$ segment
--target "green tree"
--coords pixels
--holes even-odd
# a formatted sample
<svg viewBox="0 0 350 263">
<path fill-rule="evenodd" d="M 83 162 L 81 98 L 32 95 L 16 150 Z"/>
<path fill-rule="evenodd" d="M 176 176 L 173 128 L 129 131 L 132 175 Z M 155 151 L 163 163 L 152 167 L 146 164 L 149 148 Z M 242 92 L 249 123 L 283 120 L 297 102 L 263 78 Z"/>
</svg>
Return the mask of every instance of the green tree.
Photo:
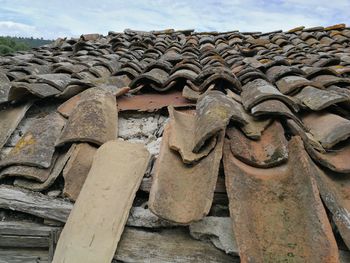
<svg viewBox="0 0 350 263">
<path fill-rule="evenodd" d="M 30 49 L 30 47 L 29 45 L 14 38 L 6 37 L 0 37 L 0 55 L 4 55 L 18 51 L 26 50 Z"/>
<path fill-rule="evenodd" d="M 0 55 L 4 55 L 9 54 L 14 52 L 15 50 L 8 46 L 3 44 L 0 44 Z"/>
<path fill-rule="evenodd" d="M 38 47 L 52 42 L 52 40 L 46 40 L 42 38 L 37 38 L 29 37 L 31 38 L 21 37 L 0 37 L 0 44 L 1 48 L 0 51 L 0 55 L 3 55 L 18 51 L 23 51 L 28 50 L 31 48 Z"/>
</svg>

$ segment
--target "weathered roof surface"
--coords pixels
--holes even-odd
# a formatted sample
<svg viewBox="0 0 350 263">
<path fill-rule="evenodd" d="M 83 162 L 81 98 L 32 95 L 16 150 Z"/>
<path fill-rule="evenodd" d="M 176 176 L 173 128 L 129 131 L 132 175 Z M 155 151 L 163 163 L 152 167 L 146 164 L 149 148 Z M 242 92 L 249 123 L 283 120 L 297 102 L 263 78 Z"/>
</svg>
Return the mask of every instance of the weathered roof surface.
<svg viewBox="0 0 350 263">
<path fill-rule="evenodd" d="M 152 156 L 132 209 L 140 208 L 141 203 L 150 201 L 148 213 L 136 227 L 172 227 L 180 225 L 190 225 L 192 236 L 198 239 L 208 239 L 218 248 L 240 256 L 242 262 L 278 262 L 282 261 L 311 262 L 339 262 L 338 248 L 348 250 L 350 243 L 350 103 L 350 29 L 343 24 L 333 26 L 310 28 L 298 27 L 285 32 L 203 32 L 166 30 L 150 32 L 127 30 L 121 33 L 111 32 L 106 36 L 95 34 L 82 35 L 79 39 L 57 39 L 54 43 L 26 52 L 20 52 L 0 58 L 0 117 L 0 180 L 0 208 L 17 210 L 38 217 L 66 222 L 66 217 L 56 216 L 55 207 L 50 208 L 47 195 L 55 196 L 53 206 L 70 207 L 61 197 L 75 201 L 88 174 L 97 148 L 111 140 L 120 139 L 145 144 Z M 233 231 L 228 229 L 230 236 L 206 222 L 226 222 L 231 219 Z M 230 259 L 210 251 L 214 263 Z M 22 200 L 8 200 L 17 190 Z M 20 202 L 27 199 L 33 206 Z M 43 193 L 35 198 L 34 191 Z M 130 218 L 126 225 L 134 226 Z"/>
</svg>

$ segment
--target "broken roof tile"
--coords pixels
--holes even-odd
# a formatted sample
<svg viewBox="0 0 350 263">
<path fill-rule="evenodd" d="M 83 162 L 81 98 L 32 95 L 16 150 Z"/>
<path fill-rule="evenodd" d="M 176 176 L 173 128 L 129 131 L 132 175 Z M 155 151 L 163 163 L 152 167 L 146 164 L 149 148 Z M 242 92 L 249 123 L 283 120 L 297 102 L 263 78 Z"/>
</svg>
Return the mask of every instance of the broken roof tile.
<svg viewBox="0 0 350 263">
<path fill-rule="evenodd" d="M 255 118 L 249 114 L 244 114 L 247 123 L 242 126 L 241 129 L 247 137 L 251 138 L 252 139 L 258 139 L 261 137 L 262 133 L 268 126 L 271 123 L 272 119 L 268 118 L 258 118 L 260 119 Z"/>
<path fill-rule="evenodd" d="M 63 171 L 64 184 L 63 195 L 74 201 L 76 200 L 84 183 L 87 176 L 90 170 L 93 160 L 94 155 L 96 151 L 96 147 L 92 146 L 87 143 L 81 143 L 76 145 Z"/>
<path fill-rule="evenodd" d="M 9 105 L 6 107 L 0 110 L 0 151 L 16 128 L 25 115 L 28 109 L 31 107 L 32 103 L 31 101 L 17 105 Z"/>
<path fill-rule="evenodd" d="M 196 101 L 198 100 L 200 96 L 200 92 L 194 90 L 187 85 L 185 85 L 182 91 L 182 96 L 187 99 L 191 101 Z"/>
<path fill-rule="evenodd" d="M 195 112 L 191 113 L 188 113 L 177 111 L 172 107 L 168 107 L 169 114 L 170 120 L 170 126 L 169 147 L 174 150 L 178 151 L 181 156 L 183 162 L 190 164 L 198 161 L 208 155 L 215 146 L 218 139 L 214 136 L 208 140 L 205 147 L 201 148 L 201 150 L 197 153 L 192 152 L 192 144 L 194 139 L 194 135 L 196 119 Z"/>
</svg>

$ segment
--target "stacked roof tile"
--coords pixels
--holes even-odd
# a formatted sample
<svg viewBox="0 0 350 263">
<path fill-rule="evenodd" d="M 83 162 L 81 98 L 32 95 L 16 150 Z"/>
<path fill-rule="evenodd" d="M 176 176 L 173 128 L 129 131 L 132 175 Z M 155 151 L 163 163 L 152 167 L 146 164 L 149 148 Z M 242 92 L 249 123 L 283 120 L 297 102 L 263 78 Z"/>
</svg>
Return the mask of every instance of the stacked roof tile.
<svg viewBox="0 0 350 263">
<path fill-rule="evenodd" d="M 126 30 L 122 33 L 111 32 L 106 36 L 95 34 L 83 35 L 78 39 L 58 39 L 54 43 L 26 52 L 20 52 L 0 58 L 0 149 L 2 153 L 0 161 L 0 178 L 2 183 L 45 193 L 58 181 L 61 174 L 65 180 L 60 186 L 64 196 L 76 200 L 90 168 L 97 148 L 107 142 L 118 138 L 118 115 L 133 111 L 159 111 L 169 116 L 169 121 L 155 137 L 161 138 L 160 152 L 154 155 L 157 159 L 155 166 L 151 157 L 150 168 L 153 180 L 148 203 L 150 210 L 159 217 L 175 224 L 187 225 L 204 218 L 210 213 L 218 181 L 224 174 L 232 224 L 241 262 L 340 262 L 334 233 L 339 233 L 346 246 L 350 248 L 350 161 L 350 29 L 343 24 L 333 26 L 312 28 L 299 27 L 286 32 L 278 31 L 267 33 L 234 31 L 221 33 L 165 30 L 149 32 Z M 38 112 L 23 134 L 16 134 L 16 128 L 26 119 L 30 118 L 30 111 Z"/>
</svg>

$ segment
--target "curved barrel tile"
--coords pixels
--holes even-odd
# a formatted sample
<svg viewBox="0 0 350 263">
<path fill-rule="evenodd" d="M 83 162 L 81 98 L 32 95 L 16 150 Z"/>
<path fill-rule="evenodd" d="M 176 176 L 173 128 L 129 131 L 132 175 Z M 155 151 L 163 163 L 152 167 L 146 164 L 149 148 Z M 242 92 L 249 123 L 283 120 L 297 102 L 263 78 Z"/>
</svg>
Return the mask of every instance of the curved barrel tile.
<svg viewBox="0 0 350 263">
<path fill-rule="evenodd" d="M 267 169 L 255 168 L 245 164 L 237 159 L 232 155 L 229 143 L 225 143 L 224 154 L 224 166 L 226 178 L 226 186 L 228 194 L 230 211 L 240 256 L 241 262 L 280 262 L 284 261 L 320 263 L 339 262 L 338 248 L 315 184 L 309 175 L 314 168 L 303 148 L 300 138 L 293 138 L 289 143 L 289 158 L 287 163 L 276 167 Z"/>
<path fill-rule="evenodd" d="M 7 167 L 0 171 L 0 179 L 6 177 L 20 177 L 41 183 L 46 181 L 47 180 L 49 176 L 53 166 L 56 162 L 58 155 L 54 154 L 52 162 L 50 167 L 48 168 L 43 168 L 31 166 L 18 165 L 14 165 Z"/>
<path fill-rule="evenodd" d="M 231 119 L 243 124 L 247 123 L 246 122 L 243 115 L 240 104 L 219 91 L 207 91 L 197 102 L 196 111 L 195 134 L 193 144 L 193 152 L 199 152 L 201 148 L 205 143 L 209 139 L 220 131 L 224 130 Z"/>
<path fill-rule="evenodd" d="M 273 66 L 269 68 L 266 72 L 267 78 L 273 83 L 285 76 L 289 76 L 293 75 L 302 76 L 304 75 L 304 72 L 300 69 L 295 67 L 291 67 L 283 65 L 278 65 L 280 66 Z"/>
<path fill-rule="evenodd" d="M 301 89 L 302 88 L 309 85 L 313 85 L 314 83 L 311 81 L 301 76 L 287 76 L 282 78 L 276 82 L 276 85 L 280 92 L 286 95 L 286 94 L 290 94 Z"/>
<path fill-rule="evenodd" d="M 234 156 L 243 162 L 251 166 L 264 168 L 273 167 L 285 162 L 288 160 L 288 143 L 284 135 L 284 130 L 282 126 L 278 121 L 274 121 L 273 123 L 269 125 L 258 140 L 252 140 L 248 138 L 240 131 L 236 128 L 232 128 L 228 129 L 227 134 L 230 140 L 230 144 L 231 150 Z"/>
<path fill-rule="evenodd" d="M 72 145 L 69 149 L 68 151 L 61 152 L 56 154 L 58 155 L 55 161 L 49 169 L 48 167 L 49 173 L 49 175 L 45 181 L 41 182 L 26 179 L 26 178 L 19 177 L 14 180 L 14 186 L 16 186 L 28 189 L 34 191 L 42 191 L 46 190 L 55 183 L 56 180 L 60 175 L 63 169 L 71 155 L 76 145 Z"/>
<path fill-rule="evenodd" d="M 295 98 L 299 99 L 303 106 L 315 111 L 318 111 L 326 108 L 334 104 L 349 101 L 348 97 L 337 92 L 336 92 L 329 90 L 324 90 L 310 86 L 305 86 L 299 93 L 294 96 Z"/>
<path fill-rule="evenodd" d="M 350 137 L 350 122 L 349 120 L 332 113 L 324 112 L 314 112 L 306 114 L 302 117 L 302 121 L 306 127 L 314 137 L 317 141 L 318 140 L 325 149 L 330 149 L 338 143 L 345 140 Z"/>
<path fill-rule="evenodd" d="M 250 110 L 250 109 L 258 104 L 263 101 L 273 99 L 280 100 L 288 105 L 292 109 L 297 112 L 299 109 L 295 102 L 289 97 L 283 94 L 276 88 L 270 83 L 263 79 L 255 79 L 242 87 L 242 92 L 241 94 L 243 105 L 246 110 Z"/>
<path fill-rule="evenodd" d="M 15 82 L 11 87 L 9 91 L 8 97 L 10 101 L 15 100 L 23 99 L 25 97 L 29 95 L 33 95 L 39 98 L 51 97 L 60 94 L 61 91 L 46 83 L 31 83 L 19 82 Z"/>
<path fill-rule="evenodd" d="M 348 248 L 350 247 L 350 195 L 349 197 L 350 189 L 350 174 L 342 174 L 333 172 L 329 170 L 323 169 L 316 167 L 317 171 L 314 175 L 323 201 L 332 215 L 333 220 L 337 227 L 343 240 Z"/>
<path fill-rule="evenodd" d="M 302 123 L 296 115 L 282 102 L 278 100 L 266 100 L 253 107 L 251 110 L 252 115 L 256 117 L 264 117 L 279 116 L 292 119 L 296 122 L 302 127 L 304 127 L 303 123 Z"/>
<path fill-rule="evenodd" d="M 58 74 L 42 74 L 37 76 L 38 78 L 38 82 L 41 83 L 46 83 L 61 91 L 63 91 L 66 87 L 72 80 L 71 76 L 68 74 L 60 73 L 56 73 Z"/>
<path fill-rule="evenodd" d="M 181 158 L 177 152 L 169 148 L 169 139 L 171 128 L 168 123 L 164 130 L 159 157 L 158 157 L 149 199 L 149 209 L 158 216 L 169 221 L 181 224 L 188 224 L 194 221 L 198 221 L 208 214 L 212 203 L 222 155 L 222 150 L 224 138 L 224 133 L 220 132 L 218 135 L 217 143 L 214 149 L 204 158 L 197 163 L 191 165 L 187 165 L 183 163 Z"/>
<path fill-rule="evenodd" d="M 350 164 L 349 160 L 350 152 L 350 144 L 348 143 L 340 148 L 334 151 L 326 152 L 318 141 L 310 134 L 304 133 L 306 132 L 299 127 L 294 121 L 288 120 L 287 122 L 289 127 L 293 133 L 300 136 L 303 140 L 305 148 L 314 161 L 323 166 L 335 172 L 344 173 L 350 173 Z"/>
<path fill-rule="evenodd" d="M 44 117 L 35 120 L 28 130 L 21 138 L 7 156 L 0 163 L 0 167 L 12 165 L 22 165 L 35 166 L 44 168 L 48 168 L 50 167 L 55 149 L 55 142 L 59 136 L 65 123 L 65 119 L 58 113 L 52 113 Z"/>
<path fill-rule="evenodd" d="M 60 137 L 57 141 L 56 146 L 60 146 L 72 142 L 90 142 L 97 145 L 101 145 L 107 141 L 115 139 L 117 135 L 117 115 L 116 98 L 111 94 L 99 89 L 92 88 L 85 91 L 83 97 L 71 113 L 69 117 L 68 121 L 63 130 Z"/>
<path fill-rule="evenodd" d="M 10 91 L 11 87 L 11 84 L 9 78 L 2 72 L 0 72 L 0 104 L 9 101 L 8 95 Z"/>
</svg>

